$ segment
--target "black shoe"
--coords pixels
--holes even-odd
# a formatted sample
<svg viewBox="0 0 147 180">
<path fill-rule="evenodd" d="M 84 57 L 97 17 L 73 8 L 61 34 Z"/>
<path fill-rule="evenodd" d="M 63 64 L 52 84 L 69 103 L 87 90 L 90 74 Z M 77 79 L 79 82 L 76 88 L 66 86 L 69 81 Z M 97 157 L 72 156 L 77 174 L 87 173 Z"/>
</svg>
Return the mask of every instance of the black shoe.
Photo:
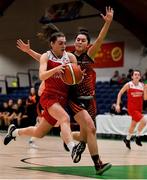
<svg viewBox="0 0 147 180">
<path fill-rule="evenodd" d="M 85 142 L 81 142 L 76 145 L 74 147 L 72 151 L 72 156 L 71 154 L 74 163 L 78 163 L 81 159 L 81 155 L 84 151 L 86 147 L 86 143 Z"/>
<path fill-rule="evenodd" d="M 97 176 L 98 175 L 102 175 L 105 171 L 109 170 L 112 166 L 110 163 L 104 163 L 106 164 L 100 163 L 102 164 L 99 164 L 95 166 Z"/>
<path fill-rule="evenodd" d="M 64 148 L 68 153 L 70 151 L 66 144 L 65 143 L 64 141 L 63 144 Z"/>
<path fill-rule="evenodd" d="M 11 124 L 8 129 L 8 131 L 4 139 L 4 145 L 7 145 L 11 140 L 15 140 L 16 137 L 14 137 L 13 138 L 12 133 L 16 128 L 14 124 Z"/>
<path fill-rule="evenodd" d="M 138 146 L 142 146 L 141 139 L 141 137 L 140 136 L 136 136 L 136 137 L 135 141 Z"/>
<path fill-rule="evenodd" d="M 131 149 L 130 142 L 130 140 L 127 140 L 126 138 L 123 140 L 125 144 L 128 149 Z"/>
</svg>

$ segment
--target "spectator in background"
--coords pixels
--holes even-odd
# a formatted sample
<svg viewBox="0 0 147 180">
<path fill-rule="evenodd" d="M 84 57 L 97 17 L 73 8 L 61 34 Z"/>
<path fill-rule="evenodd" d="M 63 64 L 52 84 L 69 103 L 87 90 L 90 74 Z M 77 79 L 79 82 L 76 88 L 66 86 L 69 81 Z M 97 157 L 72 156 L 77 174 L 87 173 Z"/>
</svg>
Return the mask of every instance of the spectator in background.
<svg viewBox="0 0 147 180">
<path fill-rule="evenodd" d="M 127 79 L 126 74 L 122 73 L 122 75 L 119 80 L 119 84 L 123 84 L 122 85 L 126 83 L 127 81 Z"/>
<path fill-rule="evenodd" d="M 23 105 L 23 101 L 20 97 L 17 101 L 18 110 L 16 111 L 18 111 L 18 115 L 17 122 L 18 126 L 21 126 L 21 121 L 24 119 L 28 119 L 28 117 L 26 113 L 26 108 L 24 104 Z"/>
<path fill-rule="evenodd" d="M 9 99 L 8 102 L 8 111 L 11 115 L 13 111 L 12 107 L 14 103 L 13 99 Z"/>
<path fill-rule="evenodd" d="M 117 84 L 119 84 L 120 77 L 119 72 L 117 69 L 114 73 L 114 74 L 110 80 L 110 85 Z"/>
<path fill-rule="evenodd" d="M 7 112 L 8 112 L 6 116 L 5 117 L 5 125 L 8 126 L 9 126 L 12 120 L 13 120 L 13 115 L 12 117 L 13 111 L 13 107 L 14 103 L 13 99 L 9 99 L 8 102 Z"/>
<path fill-rule="evenodd" d="M 25 105 L 24 106 L 23 101 L 20 97 L 17 101 L 18 107 L 18 111 L 22 113 L 23 114 L 27 113 L 26 112 Z"/>
<path fill-rule="evenodd" d="M 127 81 L 131 81 L 132 79 L 132 77 L 133 69 L 129 69 L 128 72 L 127 77 Z"/>
<path fill-rule="evenodd" d="M 3 102 L 0 112 L 0 120 L 2 125 L 4 122 L 4 126 L 8 126 L 8 119 L 7 121 L 9 113 L 8 110 L 8 103 L 7 102 Z"/>
<path fill-rule="evenodd" d="M 13 111 L 11 115 L 9 117 L 9 124 L 13 123 L 16 124 L 18 123 L 16 122 L 20 121 L 20 117 L 18 111 L 18 104 L 17 103 L 13 103 L 12 109 Z M 18 120 L 19 121 L 17 121 L 17 120 Z"/>
<path fill-rule="evenodd" d="M 30 90 L 30 93 L 27 100 L 26 101 L 26 106 L 28 118 L 32 120 L 32 122 L 30 122 L 30 125 L 35 125 L 37 116 L 36 107 L 36 106 L 38 102 L 38 96 L 35 90 L 36 89 L 32 87 Z"/>
</svg>

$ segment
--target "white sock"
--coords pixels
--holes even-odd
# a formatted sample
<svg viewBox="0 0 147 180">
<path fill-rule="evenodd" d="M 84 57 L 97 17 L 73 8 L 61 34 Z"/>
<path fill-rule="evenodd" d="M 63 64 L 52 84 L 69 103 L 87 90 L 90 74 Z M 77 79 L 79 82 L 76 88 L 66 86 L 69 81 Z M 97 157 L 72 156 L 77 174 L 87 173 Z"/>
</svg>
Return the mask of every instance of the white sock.
<svg viewBox="0 0 147 180">
<path fill-rule="evenodd" d="M 20 129 L 16 129 L 12 132 L 12 136 L 15 137 L 19 136 L 18 131 Z"/>
<path fill-rule="evenodd" d="M 126 137 L 127 140 L 130 140 L 132 136 L 132 134 L 128 134 Z"/>
<path fill-rule="evenodd" d="M 72 150 L 75 145 L 76 144 L 72 141 L 68 143 L 67 146 L 69 149 L 72 154 Z"/>
</svg>

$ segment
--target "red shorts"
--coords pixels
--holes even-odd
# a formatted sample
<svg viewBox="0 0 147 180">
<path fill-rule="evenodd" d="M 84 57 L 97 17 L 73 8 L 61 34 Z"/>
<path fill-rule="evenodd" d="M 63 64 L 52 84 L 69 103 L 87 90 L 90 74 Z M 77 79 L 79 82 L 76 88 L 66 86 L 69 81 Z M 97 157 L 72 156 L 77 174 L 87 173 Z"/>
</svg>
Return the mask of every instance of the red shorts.
<svg viewBox="0 0 147 180">
<path fill-rule="evenodd" d="M 67 102 L 67 97 L 65 97 L 61 95 L 54 93 L 53 95 L 52 93 L 48 94 L 43 93 L 40 98 L 40 103 L 44 110 L 43 115 L 43 116 L 48 122 L 50 124 L 53 126 L 57 123 L 57 120 L 52 117 L 48 112 L 49 106 L 50 108 L 53 104 L 58 103 L 64 108 L 66 106 Z"/>
<path fill-rule="evenodd" d="M 128 111 L 129 115 L 133 118 L 131 119 L 135 121 L 138 122 L 143 118 L 143 114 L 139 111 L 134 111 L 136 110 L 132 111 Z"/>
</svg>

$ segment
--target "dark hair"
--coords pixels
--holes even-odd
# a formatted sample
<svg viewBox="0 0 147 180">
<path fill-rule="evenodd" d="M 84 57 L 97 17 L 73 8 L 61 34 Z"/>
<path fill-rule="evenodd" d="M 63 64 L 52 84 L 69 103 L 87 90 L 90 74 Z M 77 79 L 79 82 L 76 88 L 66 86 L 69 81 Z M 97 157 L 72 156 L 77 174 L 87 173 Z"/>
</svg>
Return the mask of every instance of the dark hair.
<svg viewBox="0 0 147 180">
<path fill-rule="evenodd" d="M 135 69 L 133 70 L 132 71 L 131 75 L 132 77 L 135 71 L 140 73 L 141 76 L 141 71 L 137 69 Z"/>
<path fill-rule="evenodd" d="M 88 41 L 88 45 L 90 42 L 90 38 L 88 30 L 84 28 L 79 28 L 79 30 L 76 34 L 75 38 L 77 38 L 77 36 L 81 34 L 85 35 Z"/>
<path fill-rule="evenodd" d="M 58 37 L 63 37 L 65 36 L 54 24 L 50 23 L 48 24 L 44 24 L 46 25 L 42 26 L 42 32 L 37 33 L 37 36 L 39 39 L 51 42 L 55 42 L 56 41 Z"/>
</svg>

